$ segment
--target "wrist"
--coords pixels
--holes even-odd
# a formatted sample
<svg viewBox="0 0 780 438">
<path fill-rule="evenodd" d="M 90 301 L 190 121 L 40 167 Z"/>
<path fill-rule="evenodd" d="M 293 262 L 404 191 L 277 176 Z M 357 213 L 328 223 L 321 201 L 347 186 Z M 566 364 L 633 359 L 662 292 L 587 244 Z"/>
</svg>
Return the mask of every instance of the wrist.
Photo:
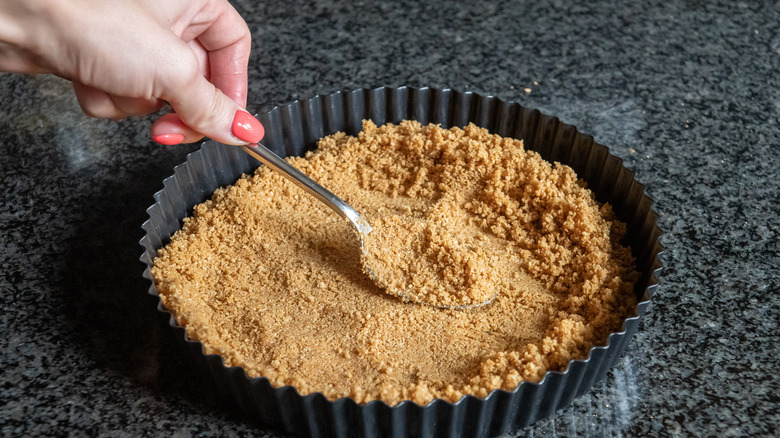
<svg viewBox="0 0 780 438">
<path fill-rule="evenodd" d="M 35 21 L 43 15 L 47 7 L 49 2 L 45 0 L 30 0 L 26 1 L 10 0 L 0 0 L 0 41 L 21 48 L 26 49 L 30 39 L 31 28 Z"/>
<path fill-rule="evenodd" d="M 47 54 L 57 44 L 56 39 L 51 38 L 52 30 L 55 26 L 55 21 L 63 2 L 55 0 L 0 0 L 0 70 L 35 73 L 51 71 Z"/>
</svg>

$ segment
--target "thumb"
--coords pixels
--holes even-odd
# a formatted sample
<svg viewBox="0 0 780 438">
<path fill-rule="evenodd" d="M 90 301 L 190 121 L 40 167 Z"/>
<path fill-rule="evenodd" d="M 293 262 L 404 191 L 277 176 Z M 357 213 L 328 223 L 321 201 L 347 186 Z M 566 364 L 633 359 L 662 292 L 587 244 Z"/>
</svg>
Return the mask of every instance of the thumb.
<svg viewBox="0 0 780 438">
<path fill-rule="evenodd" d="M 194 131 L 224 144 L 239 145 L 258 142 L 264 137 L 264 129 L 260 122 L 242 107 L 219 90 L 202 75 L 198 74 L 192 76 L 191 80 L 179 81 L 165 93 L 164 99 L 168 102 L 184 124 Z"/>
</svg>

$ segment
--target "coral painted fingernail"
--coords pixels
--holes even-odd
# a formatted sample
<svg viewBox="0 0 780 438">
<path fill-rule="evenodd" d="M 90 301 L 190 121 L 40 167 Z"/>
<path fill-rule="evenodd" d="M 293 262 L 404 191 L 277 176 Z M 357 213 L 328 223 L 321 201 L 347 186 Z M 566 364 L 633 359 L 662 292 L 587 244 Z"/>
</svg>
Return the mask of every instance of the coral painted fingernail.
<svg viewBox="0 0 780 438">
<path fill-rule="evenodd" d="M 264 137 L 264 128 L 258 120 L 245 111 L 240 110 L 236 112 L 232 125 L 232 132 L 235 137 L 241 140 L 251 143 L 257 143 Z"/>
<path fill-rule="evenodd" d="M 153 136 L 153 140 L 158 143 L 165 145 L 173 145 L 180 144 L 184 140 L 184 136 L 181 134 L 162 134 Z"/>
</svg>

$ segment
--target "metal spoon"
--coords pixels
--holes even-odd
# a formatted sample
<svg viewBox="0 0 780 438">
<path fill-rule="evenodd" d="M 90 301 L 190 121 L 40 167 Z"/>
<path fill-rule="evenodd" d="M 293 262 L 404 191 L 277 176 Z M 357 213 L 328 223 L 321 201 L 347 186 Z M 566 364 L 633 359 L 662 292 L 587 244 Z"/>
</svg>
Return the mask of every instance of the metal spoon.
<svg viewBox="0 0 780 438">
<path fill-rule="evenodd" d="M 342 217 L 346 218 L 354 229 L 359 239 L 361 255 L 361 262 L 365 271 L 374 282 L 387 293 L 408 301 L 413 301 L 423 304 L 428 304 L 436 307 L 450 309 L 462 309 L 481 306 L 492 302 L 495 296 L 484 302 L 474 304 L 454 305 L 444 306 L 410 299 L 409 294 L 388 287 L 389 282 L 384 280 L 377 275 L 378 270 L 373 269 L 365 252 L 364 243 L 373 229 L 371 225 L 354 209 L 345 202 L 328 190 L 314 181 L 296 168 L 261 144 L 257 143 L 248 145 L 242 147 L 245 152 L 277 172 L 314 197 L 325 204 Z"/>
</svg>

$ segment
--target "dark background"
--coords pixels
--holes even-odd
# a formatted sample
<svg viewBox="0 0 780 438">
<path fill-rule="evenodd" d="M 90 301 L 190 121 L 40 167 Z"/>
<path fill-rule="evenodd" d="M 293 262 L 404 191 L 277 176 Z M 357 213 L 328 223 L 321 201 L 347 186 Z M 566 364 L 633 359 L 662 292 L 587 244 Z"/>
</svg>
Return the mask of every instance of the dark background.
<svg viewBox="0 0 780 438">
<path fill-rule="evenodd" d="M 385 85 L 435 86 L 494 95 L 557 116 L 609 146 L 646 186 L 661 217 L 666 269 L 648 314 L 623 358 L 604 380 L 566 409 L 515 434 L 519 436 L 594 436 L 683 435 L 758 436 L 780 433 L 780 378 L 777 373 L 780 309 L 780 219 L 778 169 L 780 162 L 780 5 L 771 2 L 599 1 L 328 2 L 320 1 L 259 2 L 244 0 L 232 2 L 252 28 L 254 43 L 250 67 L 249 111 L 262 112 L 280 104 L 338 90 Z M 116 123 L 83 117 L 67 82 L 51 76 L 0 75 L 0 435 L 219 436 L 277 436 L 273 432 L 214 401 L 176 345 L 141 276 L 141 224 L 163 179 L 197 146 L 160 147 L 148 138 L 149 117 Z"/>
</svg>

